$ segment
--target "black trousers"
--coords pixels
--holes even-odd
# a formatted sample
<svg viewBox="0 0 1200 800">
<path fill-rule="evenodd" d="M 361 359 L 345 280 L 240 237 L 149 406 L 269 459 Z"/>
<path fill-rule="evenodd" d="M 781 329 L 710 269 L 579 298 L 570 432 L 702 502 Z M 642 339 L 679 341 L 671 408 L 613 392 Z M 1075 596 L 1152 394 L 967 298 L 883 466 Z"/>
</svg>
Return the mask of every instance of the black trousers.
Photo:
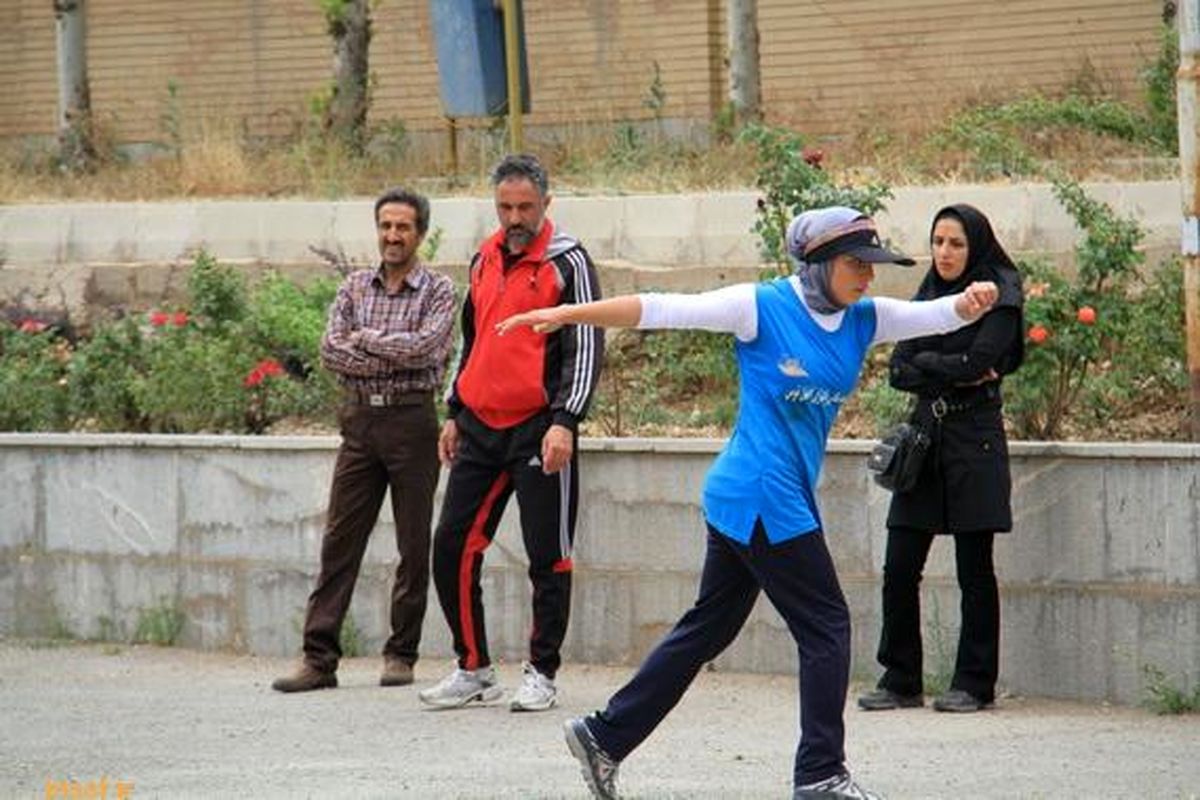
<svg viewBox="0 0 1200 800">
<path fill-rule="evenodd" d="M 883 624 L 877 659 L 886 670 L 877 685 L 901 694 L 911 695 L 923 692 L 923 654 L 921 633 L 919 585 L 934 534 L 909 528 L 890 528 L 888 534 L 883 583 Z M 993 560 L 994 533 L 971 533 L 954 534 L 957 578 L 961 593 L 961 624 L 955 665 L 951 688 L 964 690 L 983 702 L 993 702 L 998 672 L 999 633 L 999 600 Z"/>
<path fill-rule="evenodd" d="M 433 499 L 439 473 L 437 450 L 438 428 L 432 393 L 412 394 L 410 404 L 388 407 L 344 405 L 339 412 L 342 442 L 337 455 L 322 546 L 319 578 L 308 602 L 303 637 L 304 661 L 325 673 L 336 670 L 341 654 L 339 635 L 372 530 L 375 526 L 385 494 L 390 488 L 397 547 L 400 555 L 392 590 L 390 615 L 392 632 L 384 647 L 384 654 L 415 664 L 428 597 L 430 533 Z"/>
<path fill-rule="evenodd" d="M 816 532 L 771 545 L 759 523 L 748 547 L 736 542 L 710 528 L 697 602 L 648 656 L 632 679 L 610 699 L 606 709 L 588 720 L 589 728 L 601 748 L 615 760 L 622 760 L 646 738 L 678 702 L 704 664 L 715 658 L 734 640 L 751 611 L 761 588 L 785 621 L 795 641 L 799 656 L 800 739 L 794 763 L 794 781 L 797 786 L 833 776 L 844 770 L 844 708 L 850 669 L 850 615 L 822 533 Z"/>
<path fill-rule="evenodd" d="M 509 429 L 498 430 L 488 427 L 466 410 L 456 417 L 459 434 L 458 453 L 447 482 L 440 518 L 434 537 L 433 574 L 438 597 L 452 634 L 459 667 L 470 671 L 490 664 L 480 578 L 484 553 L 492 541 L 508 500 L 516 492 L 524 545 L 529 561 L 528 575 L 532 585 L 533 626 L 530 637 L 530 663 L 542 674 L 553 678 L 561 663 L 560 651 L 568 625 L 573 564 L 571 560 L 578 496 L 576 451 L 567 467 L 549 476 L 541 470 L 541 441 L 552 420 L 547 412 Z"/>
</svg>

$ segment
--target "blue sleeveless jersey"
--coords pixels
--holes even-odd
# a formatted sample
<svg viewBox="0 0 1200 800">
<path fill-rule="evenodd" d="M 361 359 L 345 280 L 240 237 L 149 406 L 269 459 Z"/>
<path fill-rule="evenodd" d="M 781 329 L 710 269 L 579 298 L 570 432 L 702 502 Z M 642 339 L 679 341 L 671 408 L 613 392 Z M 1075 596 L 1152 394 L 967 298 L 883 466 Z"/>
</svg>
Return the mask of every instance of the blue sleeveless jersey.
<svg viewBox="0 0 1200 800">
<path fill-rule="evenodd" d="M 739 411 L 732 436 L 708 472 L 703 491 L 703 507 L 707 521 L 725 536 L 748 544 L 757 519 L 762 519 L 769 542 L 783 541 L 822 528 L 815 493 L 829 432 L 844 400 L 854 388 L 877 325 L 874 302 L 866 298 L 847 308 L 839 329 L 831 332 L 821 329 L 786 278 L 759 285 L 756 292 L 757 336 L 752 342 L 737 341 L 735 349 L 740 375 Z"/>
</svg>

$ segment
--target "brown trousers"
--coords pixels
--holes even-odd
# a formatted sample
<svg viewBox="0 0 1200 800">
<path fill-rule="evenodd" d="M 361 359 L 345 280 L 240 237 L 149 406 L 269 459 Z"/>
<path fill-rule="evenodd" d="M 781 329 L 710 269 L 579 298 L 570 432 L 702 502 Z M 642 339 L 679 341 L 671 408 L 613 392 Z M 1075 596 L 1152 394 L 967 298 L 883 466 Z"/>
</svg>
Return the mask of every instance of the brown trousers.
<svg viewBox="0 0 1200 800">
<path fill-rule="evenodd" d="M 342 654 L 338 638 L 353 592 L 370 534 L 376 523 L 386 490 L 390 489 L 399 557 L 391 597 L 391 634 L 382 652 L 411 664 L 416 661 L 428 593 L 432 506 L 439 473 L 437 450 L 438 426 L 431 393 L 418 393 L 403 397 L 400 404 L 385 407 L 345 404 L 339 414 L 342 439 L 334 470 L 317 584 L 309 598 L 304 629 L 304 661 L 323 672 L 335 671 Z"/>
</svg>

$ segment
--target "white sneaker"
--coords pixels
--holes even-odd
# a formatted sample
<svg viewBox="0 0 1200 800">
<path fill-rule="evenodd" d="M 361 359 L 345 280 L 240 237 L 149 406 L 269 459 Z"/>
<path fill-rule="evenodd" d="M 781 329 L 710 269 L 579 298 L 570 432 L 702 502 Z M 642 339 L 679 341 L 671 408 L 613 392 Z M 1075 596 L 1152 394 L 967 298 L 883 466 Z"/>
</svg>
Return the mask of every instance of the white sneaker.
<svg viewBox="0 0 1200 800">
<path fill-rule="evenodd" d="M 510 701 L 510 710 L 515 712 L 520 711 L 543 711 L 551 708 L 557 703 L 557 694 L 556 687 L 552 679 L 540 673 L 530 664 L 526 662 L 523 666 L 523 676 L 521 684 Z"/>
<path fill-rule="evenodd" d="M 457 668 L 449 675 L 434 686 L 419 692 L 419 700 L 428 706 L 440 708 L 458 708 L 472 702 L 487 703 L 498 700 L 504 691 L 497 683 L 494 668 L 489 666 L 473 671 L 468 671 Z"/>
</svg>

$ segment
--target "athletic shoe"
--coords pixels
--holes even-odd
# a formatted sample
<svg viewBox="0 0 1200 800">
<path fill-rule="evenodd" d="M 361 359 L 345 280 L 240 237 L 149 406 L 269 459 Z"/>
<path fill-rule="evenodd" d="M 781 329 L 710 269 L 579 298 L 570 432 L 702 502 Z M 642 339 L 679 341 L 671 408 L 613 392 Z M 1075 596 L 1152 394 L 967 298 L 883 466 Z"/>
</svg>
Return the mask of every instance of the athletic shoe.
<svg viewBox="0 0 1200 800">
<path fill-rule="evenodd" d="M 793 796 L 793 800 L 883 800 L 882 796 L 871 792 L 864 789 L 855 782 L 848 773 L 842 773 L 817 782 L 796 787 Z"/>
<path fill-rule="evenodd" d="M 521 685 L 514 694 L 510 702 L 510 710 L 515 712 L 522 711 L 543 711 L 551 708 L 557 703 L 557 691 L 553 680 L 537 671 L 530 663 L 524 663 L 523 668 L 523 676 Z"/>
<path fill-rule="evenodd" d="M 593 737 L 584 718 L 571 718 L 564 723 L 564 733 L 567 745 L 573 756 L 579 760 L 582 774 L 594 797 L 600 800 L 618 800 L 616 782 L 619 764 L 600 749 Z"/>
<path fill-rule="evenodd" d="M 489 703 L 499 699 L 503 692 L 502 688 L 498 685 L 493 667 L 489 666 L 473 671 L 462 670 L 458 668 L 436 685 L 418 693 L 420 701 L 428 706 L 440 708 L 458 708 L 472 702 Z"/>
</svg>

